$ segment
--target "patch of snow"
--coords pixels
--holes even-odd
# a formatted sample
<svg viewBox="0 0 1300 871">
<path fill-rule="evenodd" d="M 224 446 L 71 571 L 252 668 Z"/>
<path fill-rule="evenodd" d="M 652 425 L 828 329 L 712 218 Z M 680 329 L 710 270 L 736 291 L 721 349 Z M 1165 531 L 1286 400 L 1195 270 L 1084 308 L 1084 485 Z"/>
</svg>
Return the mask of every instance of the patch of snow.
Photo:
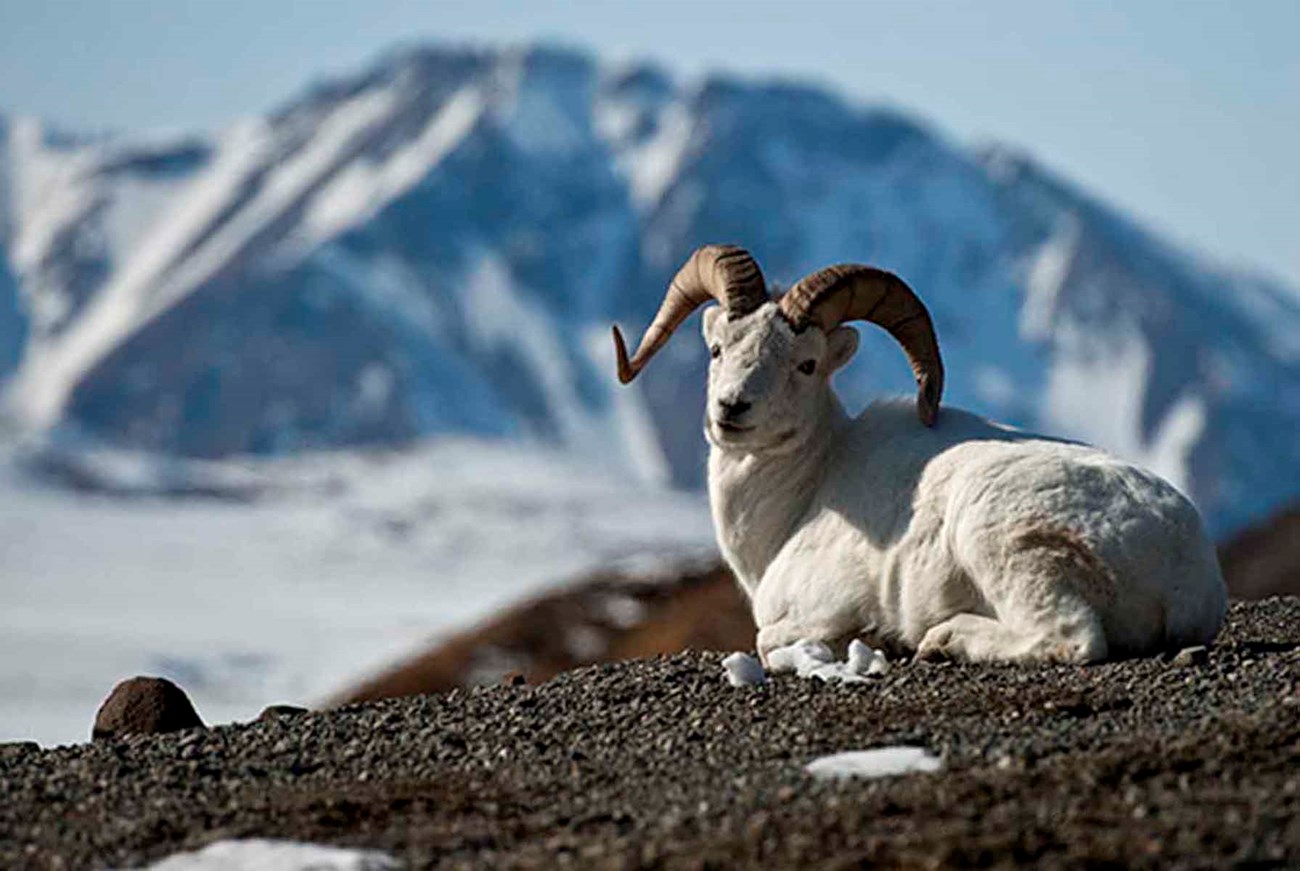
<svg viewBox="0 0 1300 871">
<path fill-rule="evenodd" d="M 357 379 L 355 402 L 363 413 L 374 413 L 386 406 L 393 394 L 395 378 L 390 367 L 379 363 L 371 363 L 364 366 Z"/>
<path fill-rule="evenodd" d="M 602 138 L 615 143 L 626 141 L 632 136 L 645 110 L 633 103 L 622 101 L 604 101 L 596 106 L 593 111 L 593 127 Z"/>
<path fill-rule="evenodd" d="M 652 587 L 674 580 L 684 572 L 706 572 L 716 564 L 716 545 L 710 540 L 711 544 L 692 553 L 683 552 L 675 555 L 656 554 L 646 551 L 611 557 L 608 568 L 630 576 L 621 580 L 622 587 L 633 589 Z"/>
<path fill-rule="evenodd" d="M 1058 300 L 1063 289 L 1078 251 L 1081 231 L 1078 219 L 1068 215 L 1061 223 L 1060 228 L 1038 249 L 1030 265 L 1026 283 L 1026 294 L 1020 316 L 1020 334 L 1026 341 L 1045 341 L 1051 338 Z"/>
<path fill-rule="evenodd" d="M 471 340 L 486 348 L 505 346 L 526 359 L 528 370 L 539 380 L 547 408 L 552 410 L 564 444 L 602 463 L 610 464 L 622 449 L 609 435 L 603 421 L 588 411 L 577 392 L 578 379 L 557 326 L 551 317 L 519 291 L 505 263 L 497 255 L 485 253 L 468 275 L 461 301 Z"/>
<path fill-rule="evenodd" d="M 1144 392 L 1151 378 L 1152 352 L 1143 336 L 1134 329 L 1117 329 L 1105 337 L 1090 336 L 1067 322 L 1058 326 L 1056 340 L 1060 345 L 1049 372 L 1042 414 L 1052 432 L 1103 446 L 1106 450 L 1149 469 L 1187 493 L 1190 479 L 1189 456 L 1202 433 L 1206 418 L 1204 401 L 1192 393 L 1181 397 L 1168 411 L 1148 440 L 1142 430 Z"/>
<path fill-rule="evenodd" d="M 1148 442 L 1142 462 L 1146 467 L 1167 480 L 1185 494 L 1191 492 L 1190 467 L 1191 453 L 1202 437 L 1207 421 L 1205 403 L 1200 397 L 1189 394 L 1180 398 L 1169 410 Z"/>
<path fill-rule="evenodd" d="M 825 643 L 810 639 L 803 639 L 772 651 L 768 655 L 768 667 L 775 672 L 793 671 L 802 677 L 808 677 L 816 668 L 835 662 L 833 653 Z"/>
<path fill-rule="evenodd" d="M 938 771 L 942 766 L 940 759 L 923 748 L 904 746 L 892 746 L 859 751 L 849 751 L 820 757 L 808 763 L 805 767 L 806 772 L 819 779 L 838 779 L 859 777 L 872 779 Z"/>
<path fill-rule="evenodd" d="M 774 673 L 794 671 L 801 678 L 816 678 L 828 682 L 859 683 L 866 682 L 868 677 L 882 675 L 888 672 L 889 665 L 884 653 L 873 649 L 857 638 L 849 643 L 846 661 L 837 661 L 829 647 L 823 642 L 810 639 L 802 639 L 791 644 L 771 651 L 768 655 L 768 668 Z"/>
<path fill-rule="evenodd" d="M 647 608 L 643 603 L 632 596 L 619 594 L 602 597 L 598 603 L 599 615 L 610 625 L 616 628 L 624 630 L 629 629 L 641 623 L 646 618 Z"/>
<path fill-rule="evenodd" d="M 731 686 L 736 687 L 760 685 L 766 683 L 767 677 L 762 665 L 755 657 L 743 652 L 734 652 L 722 660 L 727 679 Z"/>
<path fill-rule="evenodd" d="M 92 191 L 76 182 L 95 161 L 95 148 L 70 150 L 47 147 L 44 127 L 38 119 L 19 118 L 10 125 L 9 148 L 12 174 L 11 181 L 17 239 L 11 254 L 12 261 L 21 272 L 35 265 L 48 249 L 51 241 L 60 231 L 93 204 Z"/>
<path fill-rule="evenodd" d="M 477 89 L 467 88 L 456 93 L 434 114 L 420 134 L 378 164 L 364 158 L 353 162 L 337 173 L 314 195 L 303 218 L 302 230 L 310 241 L 327 239 L 363 222 L 388 203 L 417 184 L 464 140 L 484 112 L 484 101 Z"/>
<path fill-rule="evenodd" d="M 395 94 L 387 90 L 365 93 L 339 106 L 318 125 L 304 146 L 286 155 L 278 153 L 286 143 L 268 124 L 256 122 L 234 128 L 223 141 L 210 167 L 196 178 L 179 199 L 179 207 L 156 222 L 157 231 L 142 238 L 137 255 L 118 270 L 74 324 L 53 344 L 40 346 L 24 364 L 10 391 L 10 401 L 27 425 L 41 429 L 55 422 L 76 382 L 126 336 L 177 303 L 252 244 L 269 225 L 300 204 L 313 189 L 354 156 L 359 147 L 402 108 Z M 250 197 L 246 187 L 269 163 L 274 165 Z M 226 220 L 220 220 L 230 206 L 238 203 L 239 209 Z"/>
<path fill-rule="evenodd" d="M 608 649 L 608 637 L 606 633 L 596 627 L 588 625 L 576 625 L 567 632 L 564 639 L 565 649 L 574 660 L 580 662 L 587 662 L 594 661 Z"/>
<path fill-rule="evenodd" d="M 847 668 L 851 673 L 861 675 L 882 675 L 888 672 L 889 668 L 888 661 L 884 653 L 873 649 L 857 638 L 850 642 L 847 653 Z"/>
<path fill-rule="evenodd" d="M 102 219 L 107 248 L 115 261 L 129 259 L 137 251 L 142 240 L 148 238 L 160 218 L 177 199 L 177 194 L 191 178 L 138 178 L 129 176 L 113 182 L 109 202 Z"/>
<path fill-rule="evenodd" d="M 664 109 L 659 118 L 657 133 L 644 143 L 623 153 L 618 160 L 618 166 L 627 177 L 633 202 L 640 210 L 647 211 L 657 204 L 676 178 L 683 159 L 691 142 L 695 119 L 682 104 L 674 104 Z"/>
<path fill-rule="evenodd" d="M 52 344 L 33 345 L 30 353 L 11 388 L 8 399 L 21 418 L 33 427 L 45 427 L 58 418 L 67 396 L 81 375 L 141 322 L 147 312 L 159 305 L 157 286 L 168 269 L 180 259 L 183 252 L 240 196 L 246 183 L 266 159 L 270 146 L 264 126 L 256 121 L 231 128 L 211 165 L 187 186 L 176 207 L 163 215 L 138 245 L 137 254 L 122 265 L 88 305 L 76 322 Z"/>
<path fill-rule="evenodd" d="M 271 839 L 218 840 L 197 851 L 175 854 L 147 866 L 152 871 L 258 871 L 394 871 L 402 865 L 383 852 Z"/>
</svg>

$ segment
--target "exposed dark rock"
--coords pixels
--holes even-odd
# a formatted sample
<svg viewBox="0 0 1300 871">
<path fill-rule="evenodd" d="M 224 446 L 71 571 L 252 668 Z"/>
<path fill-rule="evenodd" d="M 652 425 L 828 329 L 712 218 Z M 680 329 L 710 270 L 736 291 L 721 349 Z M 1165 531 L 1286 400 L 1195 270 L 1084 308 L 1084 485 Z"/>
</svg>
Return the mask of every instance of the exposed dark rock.
<svg viewBox="0 0 1300 871">
<path fill-rule="evenodd" d="M 0 758 L 18 757 L 28 753 L 39 751 L 40 747 L 36 742 L 28 741 L 18 741 L 0 743 Z"/>
<path fill-rule="evenodd" d="M 263 721 L 284 718 L 294 718 L 311 712 L 305 707 L 287 704 L 276 704 L 268 706 L 262 710 L 257 719 L 259 721 Z"/>
<path fill-rule="evenodd" d="M 1208 648 L 1203 645 L 1195 646 L 1184 648 L 1175 655 L 1172 660 L 1174 665 L 1184 667 L 1205 665 L 1208 661 L 1209 657 Z"/>
<path fill-rule="evenodd" d="M 204 725 L 185 692 L 175 684 L 163 678 L 137 676 L 123 681 L 116 685 L 98 711 L 92 731 L 93 740 L 121 738 L 130 735 L 164 733 L 193 728 L 203 728 Z"/>
</svg>

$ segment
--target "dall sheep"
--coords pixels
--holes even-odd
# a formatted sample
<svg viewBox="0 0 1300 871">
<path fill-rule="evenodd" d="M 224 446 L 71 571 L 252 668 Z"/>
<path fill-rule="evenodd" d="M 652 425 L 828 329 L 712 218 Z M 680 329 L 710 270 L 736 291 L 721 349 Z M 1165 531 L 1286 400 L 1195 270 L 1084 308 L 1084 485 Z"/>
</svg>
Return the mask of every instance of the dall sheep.
<svg viewBox="0 0 1300 871">
<path fill-rule="evenodd" d="M 743 248 L 713 245 L 697 250 L 672 280 L 658 313 L 630 361 L 619 329 L 614 327 L 619 379 L 628 384 L 692 311 L 708 301 L 722 304 L 703 312 L 703 333 L 711 353 L 704 432 L 709 444 L 708 489 L 718 546 L 752 602 L 760 656 L 803 638 L 842 646 L 855 636 L 917 652 L 918 657 L 986 661 L 1092 662 L 1209 643 L 1223 622 L 1226 593 L 1214 550 L 1197 511 L 1173 486 L 1155 475 L 1091 447 L 1023 432 L 939 404 L 944 372 L 932 321 L 924 305 L 901 278 L 863 265 L 835 265 L 805 277 L 778 299 L 771 298 L 758 265 Z M 841 324 L 859 318 L 887 329 L 908 355 L 919 389 L 917 412 L 897 401 L 874 402 L 858 418 L 849 419 L 829 385 L 830 375 L 850 360 L 858 345 L 857 331 Z"/>
</svg>

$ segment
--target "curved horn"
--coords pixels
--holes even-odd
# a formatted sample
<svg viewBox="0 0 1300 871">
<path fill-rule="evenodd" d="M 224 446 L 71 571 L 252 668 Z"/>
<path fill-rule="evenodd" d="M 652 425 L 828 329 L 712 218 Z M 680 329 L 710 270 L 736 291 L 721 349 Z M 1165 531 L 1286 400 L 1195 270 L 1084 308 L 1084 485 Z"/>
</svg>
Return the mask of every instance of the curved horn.
<svg viewBox="0 0 1300 871">
<path fill-rule="evenodd" d="M 847 321 L 858 319 L 874 322 L 887 330 L 905 351 L 918 385 L 918 411 L 921 421 L 927 426 L 933 426 L 937 417 L 944 380 L 944 371 L 933 323 L 925 306 L 906 283 L 890 272 L 859 264 L 839 264 L 822 269 L 803 278 L 780 299 L 780 307 L 787 318 L 798 330 L 813 322 L 826 332 Z"/>
<path fill-rule="evenodd" d="M 625 384 L 632 381 L 649 360 L 668 340 L 675 329 L 699 306 L 711 300 L 719 301 L 731 316 L 751 313 L 767 300 L 766 286 L 761 271 L 751 255 L 743 249 L 729 245 L 707 245 L 696 250 L 673 278 L 658 312 L 646 331 L 634 356 L 629 362 L 625 341 L 617 326 L 612 327 L 617 356 L 619 381 Z"/>
</svg>

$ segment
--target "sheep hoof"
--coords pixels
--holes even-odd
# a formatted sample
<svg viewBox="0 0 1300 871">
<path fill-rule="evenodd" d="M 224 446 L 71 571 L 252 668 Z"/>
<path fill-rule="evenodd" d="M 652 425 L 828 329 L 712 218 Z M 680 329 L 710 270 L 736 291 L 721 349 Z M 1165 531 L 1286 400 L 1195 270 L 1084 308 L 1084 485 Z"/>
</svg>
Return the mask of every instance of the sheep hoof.
<svg viewBox="0 0 1300 871">
<path fill-rule="evenodd" d="M 952 627 L 945 625 L 930 628 L 926 633 L 918 647 L 915 656 L 915 661 L 934 662 L 950 661 L 958 658 L 953 648 L 954 634 Z"/>
</svg>

